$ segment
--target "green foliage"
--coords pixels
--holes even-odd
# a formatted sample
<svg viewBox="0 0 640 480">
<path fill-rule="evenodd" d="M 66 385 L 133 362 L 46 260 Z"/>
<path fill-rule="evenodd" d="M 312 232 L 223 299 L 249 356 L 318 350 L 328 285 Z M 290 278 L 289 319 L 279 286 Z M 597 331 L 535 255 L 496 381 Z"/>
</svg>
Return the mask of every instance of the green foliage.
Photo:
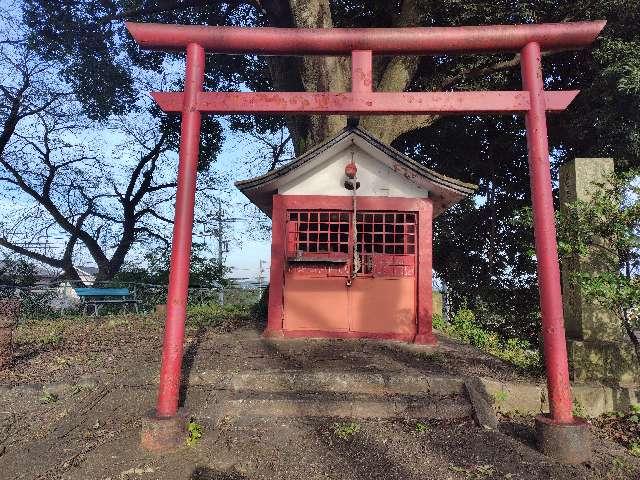
<svg viewBox="0 0 640 480">
<path fill-rule="evenodd" d="M 622 255 L 621 262 L 631 261 L 633 268 L 638 261 L 640 242 L 638 230 L 640 226 L 640 186 L 636 181 L 640 175 L 640 170 L 630 170 L 625 172 L 611 175 L 603 182 L 595 182 L 593 192 L 590 200 L 580 200 L 564 205 L 558 215 L 559 253 L 563 257 L 588 255 L 595 250 L 606 257 L 604 261 L 611 261 L 611 255 Z M 611 267 L 618 268 L 618 259 L 614 259 Z"/>
<path fill-rule="evenodd" d="M 104 327 L 111 329 L 115 329 L 127 325 L 131 325 L 131 318 L 124 316 L 112 316 L 105 322 Z"/>
<path fill-rule="evenodd" d="M 499 404 L 503 403 L 504 402 L 508 399 L 508 392 L 504 390 L 498 390 L 500 391 L 496 391 L 493 395 L 494 403 Z"/>
<path fill-rule="evenodd" d="M 227 304 L 221 305 L 217 303 L 205 303 L 207 304 L 189 306 L 187 309 L 187 321 L 189 325 L 210 327 L 217 326 L 231 322 L 246 321 L 250 315 L 250 307 L 242 304 Z"/>
<path fill-rule="evenodd" d="M 269 285 L 262 291 L 258 302 L 256 302 L 251 311 L 251 315 L 257 320 L 262 323 L 265 323 L 267 318 L 268 312 Z"/>
<path fill-rule="evenodd" d="M 59 398 L 57 394 L 49 392 L 45 392 L 41 398 L 40 396 L 40 403 L 47 404 L 49 404 L 57 402 Z"/>
<path fill-rule="evenodd" d="M 22 258 L 16 259 L 9 255 L 5 255 L 4 258 L 0 259 L 0 285 L 15 286 L 25 287 L 34 285 L 37 279 L 35 264 Z"/>
<path fill-rule="evenodd" d="M 531 343 L 526 340 L 514 338 L 504 339 L 497 334 L 486 330 L 477 323 L 475 313 L 465 306 L 457 311 L 451 323 L 445 322 L 440 315 L 433 315 L 433 326 L 445 334 L 471 344 L 501 359 L 514 365 L 521 370 L 531 373 L 540 373 L 542 365 L 539 351 L 532 347 Z"/>
<path fill-rule="evenodd" d="M 56 347 L 61 345 L 63 341 L 63 335 L 62 331 L 56 329 L 49 332 L 46 336 L 41 339 L 41 345 L 46 346 Z"/>
<path fill-rule="evenodd" d="M 612 470 L 615 471 L 619 470 L 626 473 L 633 473 L 634 469 L 632 465 L 631 465 L 624 459 L 618 457 L 614 457 L 612 461 Z"/>
<path fill-rule="evenodd" d="M 625 95 L 632 95 L 636 96 L 640 95 L 640 41 L 628 41 L 618 38 L 604 38 L 599 47 L 594 53 L 595 60 L 603 66 L 601 75 L 616 85 L 618 92 Z"/>
<path fill-rule="evenodd" d="M 422 422 L 417 422 L 414 427 L 414 432 L 419 435 L 426 433 L 429 429 L 428 425 Z"/>
<path fill-rule="evenodd" d="M 584 418 L 587 416 L 586 411 L 584 407 L 581 402 L 574 398 L 573 403 L 573 407 L 572 411 L 573 415 L 579 417 Z"/>
<path fill-rule="evenodd" d="M 640 456 L 640 407 L 632 404 L 630 407 L 630 412 L 615 411 L 606 413 L 600 417 L 592 420 L 594 424 L 603 431 L 606 432 L 608 437 L 625 447 L 634 455 Z"/>
<path fill-rule="evenodd" d="M 49 319 L 45 320 L 32 320 L 19 324 L 17 328 L 15 340 L 19 343 L 32 345 L 49 348 L 55 348 L 61 346 L 64 340 L 64 333 L 67 327 L 69 319 Z"/>
<path fill-rule="evenodd" d="M 201 425 L 194 421 L 192 418 L 187 425 L 188 436 L 186 440 L 186 445 L 190 447 L 195 445 L 199 442 L 203 435 L 203 429 Z"/>
<path fill-rule="evenodd" d="M 167 285 L 169 277 L 170 249 L 161 249 L 147 252 L 144 257 L 146 266 L 144 268 L 137 265 L 126 265 L 114 278 L 114 282 L 151 284 L 156 285 Z M 201 243 L 194 243 L 192 248 L 190 272 L 190 287 L 215 287 L 219 285 L 229 285 L 229 281 L 225 277 L 231 270 L 223 265 L 221 269 L 217 261 L 208 254 L 206 245 Z"/>
<path fill-rule="evenodd" d="M 360 425 L 355 422 L 338 422 L 333 424 L 333 431 L 334 435 L 343 440 L 347 440 L 354 435 L 360 430 Z"/>
</svg>

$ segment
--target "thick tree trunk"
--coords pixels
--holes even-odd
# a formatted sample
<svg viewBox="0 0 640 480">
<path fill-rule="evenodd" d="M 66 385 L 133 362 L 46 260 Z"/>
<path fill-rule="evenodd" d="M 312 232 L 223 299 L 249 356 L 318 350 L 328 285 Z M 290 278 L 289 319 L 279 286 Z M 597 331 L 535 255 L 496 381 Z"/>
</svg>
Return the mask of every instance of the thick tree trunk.
<svg viewBox="0 0 640 480">
<path fill-rule="evenodd" d="M 274 86 L 280 91 L 305 91 L 320 92 L 325 91 L 340 92 L 349 91 L 351 81 L 350 58 L 344 57 L 306 56 L 308 57 L 268 57 L 268 63 Z M 319 28 L 333 28 L 329 0 L 289 0 L 288 2 L 279 0 L 265 0 L 260 3 L 265 10 L 270 25 L 280 27 Z M 307 117 L 297 116 L 288 118 L 287 123 L 297 155 L 313 146 L 329 138 L 346 126 L 346 116 L 321 116 L 314 115 Z M 373 74 L 375 89 L 379 91 L 404 91 L 409 87 L 415 75 L 419 62 L 419 57 L 375 58 Z M 366 116 L 361 119 L 361 126 L 385 142 L 389 144 L 405 132 L 430 125 L 438 118 L 433 116 L 408 116 Z M 416 0 L 404 0 L 393 20 L 393 26 L 416 26 L 419 22 L 419 10 L 416 5 Z"/>
</svg>

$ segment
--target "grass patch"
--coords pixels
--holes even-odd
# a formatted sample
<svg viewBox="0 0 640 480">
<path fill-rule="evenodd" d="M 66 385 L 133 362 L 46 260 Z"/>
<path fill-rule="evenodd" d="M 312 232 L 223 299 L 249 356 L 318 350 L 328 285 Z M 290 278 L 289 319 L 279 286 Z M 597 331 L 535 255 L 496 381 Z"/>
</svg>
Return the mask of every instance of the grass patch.
<svg viewBox="0 0 640 480">
<path fill-rule="evenodd" d="M 57 402 L 59 398 L 57 394 L 49 392 L 47 392 L 43 394 L 43 396 L 39 399 L 40 403 L 47 404 L 49 404 Z"/>
<path fill-rule="evenodd" d="M 354 435 L 360 430 L 360 425 L 355 422 L 338 422 L 333 424 L 333 431 L 334 435 L 343 440 L 347 440 Z"/>
<path fill-rule="evenodd" d="M 494 403 L 499 404 L 506 402 L 508 399 L 508 392 L 503 390 L 498 390 L 500 391 L 496 391 L 493 395 L 494 401 Z"/>
<path fill-rule="evenodd" d="M 71 322 L 70 319 L 56 319 L 40 321 L 36 320 L 19 324 L 16 329 L 15 334 L 15 340 L 16 344 L 24 344 L 34 346 L 56 348 L 62 345 L 64 338 L 64 334 Z"/>
<path fill-rule="evenodd" d="M 416 356 L 421 360 L 435 364 L 446 364 L 446 356 L 440 352 L 418 351 L 420 352 L 416 352 Z"/>
<path fill-rule="evenodd" d="M 117 328 L 122 326 L 126 326 L 130 325 L 131 321 L 131 317 L 127 315 L 114 315 L 113 317 L 109 317 L 104 324 L 104 328 L 108 329 L 112 329 Z"/>
<path fill-rule="evenodd" d="M 191 419 L 187 425 L 188 436 L 186 440 L 186 445 L 191 447 L 195 445 L 199 442 L 203 435 L 203 429 L 201 425 L 197 423 L 194 419 Z"/>
<path fill-rule="evenodd" d="M 542 362 L 540 352 L 531 345 L 528 341 L 514 338 L 504 339 L 494 332 L 489 332 L 477 323 L 474 312 L 467 308 L 461 308 L 455 315 L 452 322 L 447 322 L 439 315 L 433 315 L 433 327 L 453 338 L 459 339 L 476 347 L 513 365 L 523 372 L 537 375 L 542 372 Z"/>
<path fill-rule="evenodd" d="M 79 334 L 85 337 L 88 333 L 112 336 L 117 332 L 138 331 L 155 331 L 163 327 L 165 319 L 164 315 L 145 313 L 138 314 L 122 312 L 100 316 L 71 315 L 62 317 L 45 319 L 31 318 L 18 324 L 15 331 L 14 340 L 17 345 L 40 350 L 53 350 L 61 348 L 67 339 L 76 340 Z M 233 303 L 222 305 L 215 303 L 188 306 L 186 324 L 189 329 L 210 328 L 223 332 L 229 332 L 242 327 L 256 325 L 257 321 L 251 313 L 252 305 Z"/>
<path fill-rule="evenodd" d="M 243 304 L 227 304 L 221 305 L 217 303 L 208 303 L 200 305 L 190 306 L 187 309 L 187 325 L 194 327 L 217 327 L 229 331 L 244 325 L 255 323 L 251 314 L 251 306 Z"/>
<path fill-rule="evenodd" d="M 429 429 L 428 425 L 422 422 L 417 422 L 414 427 L 414 431 L 417 435 L 421 435 L 427 432 Z"/>
<path fill-rule="evenodd" d="M 633 466 L 624 459 L 616 457 L 614 457 L 612 461 L 610 472 L 616 474 L 629 474 L 633 473 Z"/>
</svg>

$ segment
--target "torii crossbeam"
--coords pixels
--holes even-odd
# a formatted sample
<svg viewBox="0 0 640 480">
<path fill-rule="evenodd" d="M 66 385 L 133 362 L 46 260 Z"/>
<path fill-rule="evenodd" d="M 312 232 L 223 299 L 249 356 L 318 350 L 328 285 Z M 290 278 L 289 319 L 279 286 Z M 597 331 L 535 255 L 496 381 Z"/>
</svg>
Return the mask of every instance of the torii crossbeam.
<svg viewBox="0 0 640 480">
<path fill-rule="evenodd" d="M 550 416 L 539 416 L 537 425 L 540 430 L 568 431 L 564 427 L 582 427 L 584 423 L 573 417 L 563 314 L 547 133 L 546 112 L 559 112 L 567 108 L 579 91 L 545 92 L 540 52 L 577 49 L 591 44 L 605 25 L 604 21 L 556 24 L 478 26 L 472 27 L 327 29 L 217 27 L 127 23 L 127 28 L 142 48 L 164 50 L 187 50 L 185 92 L 164 92 L 151 94 L 165 112 L 181 112 L 182 120 L 178 180 L 164 343 L 156 414 L 158 418 L 171 418 L 177 415 L 187 298 L 201 114 L 336 114 L 359 115 L 430 114 L 525 114 L 526 121 L 543 338 L 550 408 Z M 486 53 L 520 51 L 523 91 L 443 92 L 374 92 L 372 88 L 372 55 L 416 55 Z M 351 92 L 265 92 L 261 93 L 203 92 L 205 51 L 213 53 L 279 55 L 351 55 L 352 79 Z M 565 447 L 564 460 L 572 462 L 581 457 L 580 448 Z"/>
</svg>

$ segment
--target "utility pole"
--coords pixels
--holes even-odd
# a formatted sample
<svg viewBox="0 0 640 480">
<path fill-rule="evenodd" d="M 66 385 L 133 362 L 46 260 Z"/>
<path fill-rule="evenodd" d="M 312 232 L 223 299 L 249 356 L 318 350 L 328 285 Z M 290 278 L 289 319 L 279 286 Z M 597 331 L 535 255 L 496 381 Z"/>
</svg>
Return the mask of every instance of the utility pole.
<svg viewBox="0 0 640 480">
<path fill-rule="evenodd" d="M 213 230 L 213 234 L 216 238 L 218 252 L 217 255 L 217 265 L 218 271 L 222 274 L 224 266 L 224 254 L 228 252 L 228 244 L 224 237 L 225 237 L 225 224 L 237 220 L 232 218 L 228 219 L 224 218 L 222 203 L 221 199 L 217 199 L 218 208 L 216 213 L 214 215 L 214 219 L 216 223 L 216 226 Z"/>
<path fill-rule="evenodd" d="M 218 260 L 217 258 L 218 266 L 218 272 L 222 274 L 223 262 L 223 249 L 224 251 L 223 242 L 223 220 L 222 203 L 220 199 L 217 199 L 218 209 L 216 217 L 217 223 L 217 227 L 216 231 L 218 250 Z"/>
<path fill-rule="evenodd" d="M 263 265 L 266 262 L 260 258 L 259 262 L 258 279 L 259 287 L 260 291 L 262 291 L 263 285 L 263 276 L 264 272 Z"/>
<path fill-rule="evenodd" d="M 209 234 L 213 240 L 214 236 L 217 246 L 217 267 L 220 272 L 222 272 L 224 268 L 224 255 L 229 252 L 229 240 L 225 237 L 227 237 L 225 229 L 236 222 L 254 222 L 254 219 L 239 217 L 230 217 L 226 215 L 223 209 L 223 204 L 222 200 L 218 198 L 216 201 L 218 206 L 216 211 L 212 212 L 209 217 L 215 226 L 209 230 L 205 224 L 204 230 L 204 236 L 208 238 Z"/>
</svg>

